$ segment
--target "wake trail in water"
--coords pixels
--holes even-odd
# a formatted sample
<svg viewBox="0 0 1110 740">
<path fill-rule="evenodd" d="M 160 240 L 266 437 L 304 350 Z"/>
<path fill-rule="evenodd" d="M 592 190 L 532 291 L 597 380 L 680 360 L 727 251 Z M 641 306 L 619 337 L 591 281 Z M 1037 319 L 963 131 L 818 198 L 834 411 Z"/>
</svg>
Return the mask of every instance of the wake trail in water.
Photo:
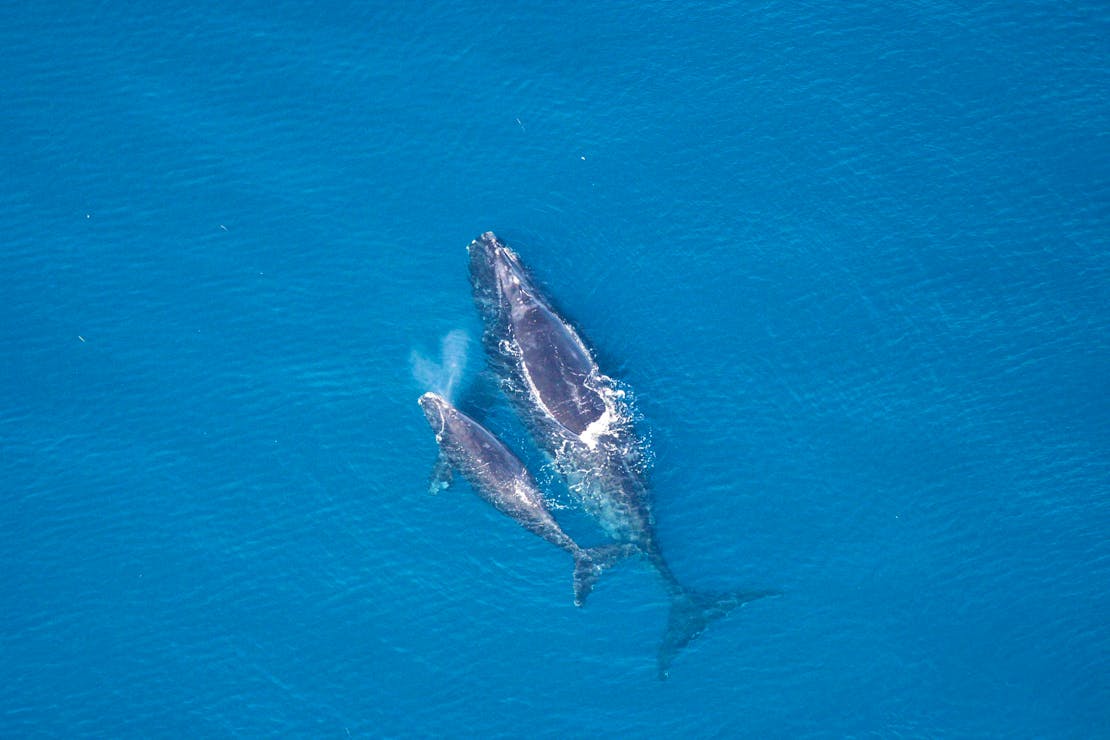
<svg viewBox="0 0 1110 740">
<path fill-rule="evenodd" d="M 457 329 L 449 332 L 442 338 L 440 345 L 440 357 L 438 362 L 432 359 L 415 349 L 410 353 L 410 365 L 413 377 L 424 391 L 432 391 L 454 403 L 456 394 L 467 365 L 469 348 L 471 342 L 469 334 L 465 330 Z"/>
</svg>

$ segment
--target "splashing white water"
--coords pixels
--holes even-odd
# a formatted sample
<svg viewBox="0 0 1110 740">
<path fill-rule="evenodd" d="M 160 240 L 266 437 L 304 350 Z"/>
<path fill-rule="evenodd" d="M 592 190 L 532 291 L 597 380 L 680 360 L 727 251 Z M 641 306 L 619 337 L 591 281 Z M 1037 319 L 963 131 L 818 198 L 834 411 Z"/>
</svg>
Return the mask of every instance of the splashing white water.
<svg viewBox="0 0 1110 740">
<path fill-rule="evenodd" d="M 454 403 L 455 395 L 467 364 L 470 337 L 465 330 L 457 329 L 446 334 L 441 341 L 439 363 L 415 349 L 410 354 L 410 364 L 413 377 L 423 390 L 435 392 Z"/>
</svg>

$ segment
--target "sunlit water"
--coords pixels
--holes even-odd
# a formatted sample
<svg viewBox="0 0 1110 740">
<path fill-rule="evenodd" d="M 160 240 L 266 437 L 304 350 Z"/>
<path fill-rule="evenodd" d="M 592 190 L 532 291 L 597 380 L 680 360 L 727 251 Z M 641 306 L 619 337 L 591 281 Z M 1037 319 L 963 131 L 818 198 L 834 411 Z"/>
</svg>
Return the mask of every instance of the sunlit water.
<svg viewBox="0 0 1110 740">
<path fill-rule="evenodd" d="M 578 6 L 433 3 L 420 6 L 275 2 L 215 5 L 26 3 L 3 11 L 0 219 L 5 240 L 0 329 L 0 574 L 0 735 L 27 736 L 975 736 L 1103 736 L 1110 732 L 1110 456 L 1110 214 L 1108 210 L 1110 21 L 1103 3 L 779 4 L 624 2 Z M 657 681 L 654 655 L 667 615 L 666 591 L 647 565 L 627 562 L 602 578 L 584 609 L 572 606 L 568 557 L 498 513 L 462 486 L 427 496 L 436 443 L 415 401 L 428 387 L 480 402 L 485 419 L 551 488 L 567 527 L 593 543 L 601 536 L 574 507 L 484 373 L 464 246 L 490 228 L 514 246 L 597 353 L 602 369 L 635 393 L 639 431 L 651 441 L 656 530 L 677 575 L 696 589 L 781 588 L 784 598 L 753 603 L 712 625 Z"/>
</svg>

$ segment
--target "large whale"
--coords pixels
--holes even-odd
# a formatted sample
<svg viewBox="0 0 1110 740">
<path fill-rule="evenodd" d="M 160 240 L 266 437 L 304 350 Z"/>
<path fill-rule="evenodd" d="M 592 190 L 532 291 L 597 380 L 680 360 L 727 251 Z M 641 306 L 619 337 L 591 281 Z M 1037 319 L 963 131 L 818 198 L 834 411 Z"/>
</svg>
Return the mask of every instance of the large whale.
<svg viewBox="0 0 1110 740">
<path fill-rule="evenodd" d="M 580 607 L 604 569 L 624 556 L 626 548 L 617 544 L 585 549 L 564 532 L 551 513 L 532 476 L 520 459 L 487 429 L 436 393 L 426 393 L 418 400 L 433 431 L 441 454 L 433 479 L 433 489 L 449 483 L 451 470 L 459 471 L 479 495 L 526 529 L 569 553 L 574 559 L 574 603 Z"/>
<path fill-rule="evenodd" d="M 760 591 L 707 594 L 686 589 L 678 580 L 665 559 L 657 541 L 647 485 L 644 442 L 634 431 L 625 393 L 613 379 L 602 373 L 588 348 L 573 327 L 557 313 L 512 250 L 489 231 L 468 245 L 470 274 L 476 305 L 484 321 L 483 344 L 508 398 L 540 447 L 545 451 L 586 510 L 612 539 L 636 549 L 658 570 L 672 602 L 667 628 L 658 653 L 659 676 L 665 679 L 675 655 L 710 624 L 737 606 L 778 592 Z"/>
</svg>

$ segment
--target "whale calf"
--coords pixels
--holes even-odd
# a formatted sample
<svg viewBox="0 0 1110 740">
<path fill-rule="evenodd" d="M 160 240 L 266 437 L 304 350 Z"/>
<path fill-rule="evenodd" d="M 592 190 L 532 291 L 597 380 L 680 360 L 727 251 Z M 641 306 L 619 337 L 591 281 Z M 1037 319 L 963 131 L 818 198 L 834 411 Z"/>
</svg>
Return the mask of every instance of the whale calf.
<svg viewBox="0 0 1110 740">
<path fill-rule="evenodd" d="M 483 344 L 491 364 L 502 380 L 503 390 L 539 446 L 545 451 L 586 510 L 613 540 L 639 550 L 660 574 L 672 602 L 667 628 L 658 653 L 659 676 L 664 679 L 675 656 L 710 623 L 739 605 L 779 592 L 763 591 L 704 594 L 687 589 L 678 580 L 664 558 L 655 535 L 644 461 L 646 443 L 635 433 L 625 395 L 614 380 L 601 372 L 591 352 L 573 327 L 559 315 L 525 269 L 517 255 L 489 231 L 468 245 L 470 273 L 475 303 L 484 321 Z"/>
<path fill-rule="evenodd" d="M 441 456 L 436 468 L 433 487 L 446 482 L 452 470 L 458 470 L 481 497 L 529 531 L 568 552 L 574 558 L 574 604 L 581 607 L 602 571 L 627 554 L 627 548 L 619 545 L 609 545 L 593 548 L 582 548 L 563 531 L 551 513 L 534 479 L 520 459 L 486 428 L 435 393 L 425 393 L 418 401 L 435 435 Z"/>
</svg>

